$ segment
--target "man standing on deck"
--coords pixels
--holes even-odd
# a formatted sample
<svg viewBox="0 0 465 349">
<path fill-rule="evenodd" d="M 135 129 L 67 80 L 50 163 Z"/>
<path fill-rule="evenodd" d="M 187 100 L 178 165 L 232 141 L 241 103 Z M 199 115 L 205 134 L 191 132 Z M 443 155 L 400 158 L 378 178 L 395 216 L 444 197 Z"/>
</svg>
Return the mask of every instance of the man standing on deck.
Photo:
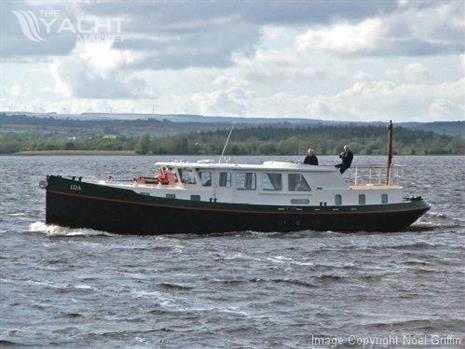
<svg viewBox="0 0 465 349">
<path fill-rule="evenodd" d="M 340 173 L 343 174 L 347 169 L 351 167 L 351 164 L 354 156 L 352 151 L 350 150 L 349 145 L 344 145 L 344 152 L 340 153 L 339 158 L 343 161 L 339 164 L 335 165 L 336 168 L 339 168 Z"/>
<path fill-rule="evenodd" d="M 307 154 L 304 160 L 304 164 L 311 165 L 318 165 L 318 159 L 316 155 L 315 154 L 314 150 L 311 148 L 309 148 L 307 152 Z"/>
</svg>

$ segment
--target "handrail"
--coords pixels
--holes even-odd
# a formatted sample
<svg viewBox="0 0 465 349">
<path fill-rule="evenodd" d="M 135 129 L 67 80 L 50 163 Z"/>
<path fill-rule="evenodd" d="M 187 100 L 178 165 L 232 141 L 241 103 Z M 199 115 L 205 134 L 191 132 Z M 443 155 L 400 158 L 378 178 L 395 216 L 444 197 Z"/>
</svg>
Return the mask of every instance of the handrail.
<svg viewBox="0 0 465 349">
<path fill-rule="evenodd" d="M 400 172 L 401 168 L 406 167 L 401 165 L 391 165 L 390 171 L 391 173 L 389 177 L 390 178 L 389 183 L 385 182 L 387 168 L 383 165 L 358 165 L 352 166 L 353 171 L 347 172 L 349 175 L 348 181 L 356 185 L 395 185 L 399 185 L 401 176 L 400 177 Z"/>
<path fill-rule="evenodd" d="M 351 167 L 356 168 L 382 168 L 386 169 L 386 167 L 385 165 L 375 164 L 371 165 L 367 164 L 369 165 L 355 165 Z M 393 164 L 390 166 L 395 167 L 405 167 L 405 165 Z"/>
</svg>

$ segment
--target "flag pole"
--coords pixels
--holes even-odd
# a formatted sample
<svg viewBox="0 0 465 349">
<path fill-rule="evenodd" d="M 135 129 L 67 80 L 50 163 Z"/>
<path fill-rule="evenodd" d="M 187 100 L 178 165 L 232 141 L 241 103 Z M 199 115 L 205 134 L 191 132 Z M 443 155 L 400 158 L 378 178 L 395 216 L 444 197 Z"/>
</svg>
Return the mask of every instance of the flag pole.
<svg viewBox="0 0 465 349">
<path fill-rule="evenodd" d="M 393 150 L 393 125 L 392 120 L 390 120 L 388 128 L 388 140 L 387 149 L 388 155 L 387 159 L 386 178 L 386 185 L 390 185 L 391 181 L 391 170 L 392 166 Z"/>
</svg>

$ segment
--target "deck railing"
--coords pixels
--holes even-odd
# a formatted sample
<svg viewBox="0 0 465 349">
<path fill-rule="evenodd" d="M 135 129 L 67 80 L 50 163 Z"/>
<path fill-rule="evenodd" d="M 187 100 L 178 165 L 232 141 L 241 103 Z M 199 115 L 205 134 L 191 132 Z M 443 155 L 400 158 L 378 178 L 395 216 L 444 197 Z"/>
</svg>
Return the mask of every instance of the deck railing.
<svg viewBox="0 0 465 349">
<path fill-rule="evenodd" d="M 347 171 L 347 181 L 353 185 L 399 185 L 401 176 L 401 165 L 392 165 L 390 171 L 389 182 L 387 182 L 387 167 L 382 165 L 359 165 L 351 167 L 350 171 Z"/>
</svg>

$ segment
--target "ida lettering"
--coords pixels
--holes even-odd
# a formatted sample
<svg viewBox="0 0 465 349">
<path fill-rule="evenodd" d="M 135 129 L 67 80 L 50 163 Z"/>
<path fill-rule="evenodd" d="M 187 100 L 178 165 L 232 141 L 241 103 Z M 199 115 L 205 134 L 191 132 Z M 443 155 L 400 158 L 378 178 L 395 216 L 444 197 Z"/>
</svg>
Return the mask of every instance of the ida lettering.
<svg viewBox="0 0 465 349">
<path fill-rule="evenodd" d="M 71 184 L 70 186 L 70 190 L 73 191 L 82 191 L 81 187 L 80 186 L 80 185 L 75 184 Z"/>
</svg>

